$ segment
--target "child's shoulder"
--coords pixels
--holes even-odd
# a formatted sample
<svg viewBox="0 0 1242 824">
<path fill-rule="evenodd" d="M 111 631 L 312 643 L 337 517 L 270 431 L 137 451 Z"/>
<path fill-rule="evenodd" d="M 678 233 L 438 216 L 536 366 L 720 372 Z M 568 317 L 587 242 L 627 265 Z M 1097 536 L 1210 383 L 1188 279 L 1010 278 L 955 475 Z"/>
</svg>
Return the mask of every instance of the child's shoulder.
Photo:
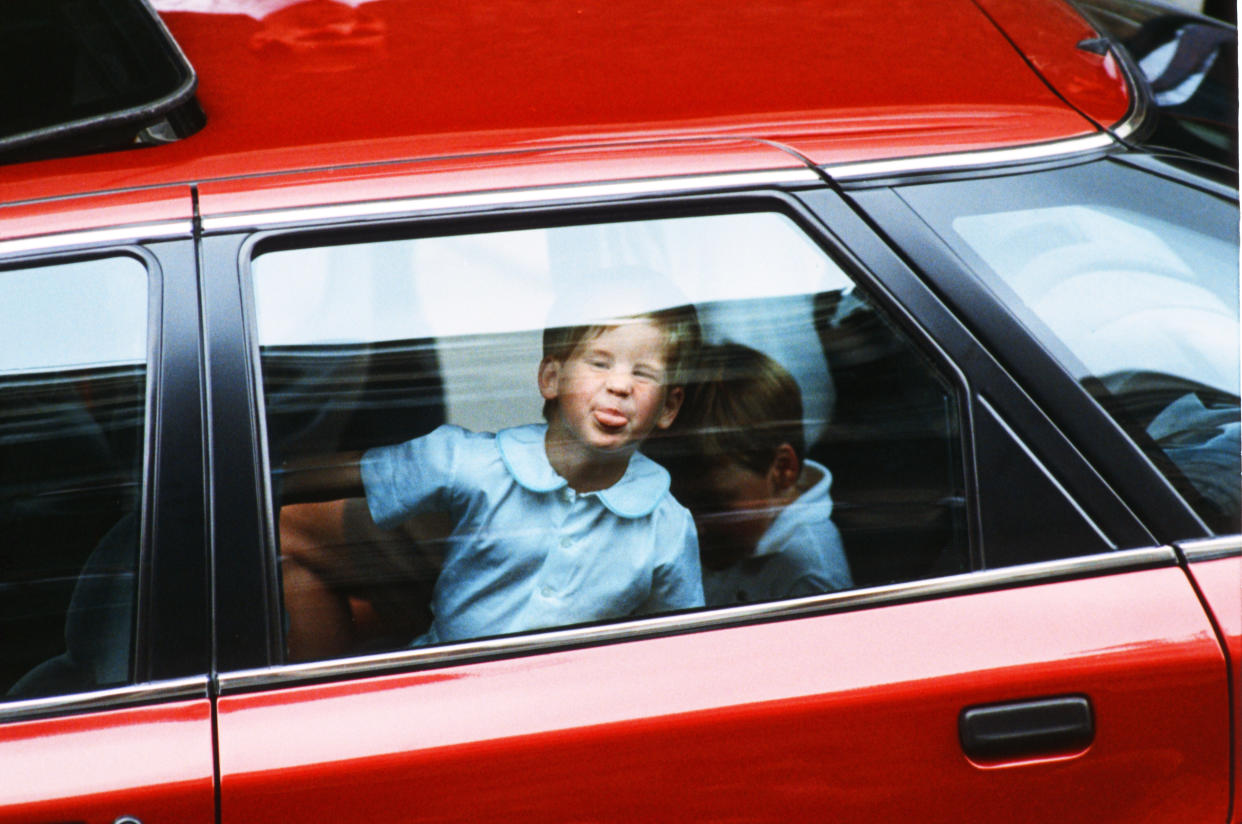
<svg viewBox="0 0 1242 824">
<path fill-rule="evenodd" d="M 458 453 L 485 446 L 496 439 L 494 433 L 472 431 L 455 424 L 441 424 L 430 432 L 415 438 L 407 443 L 416 446 L 418 451 L 423 453 L 441 451 L 451 453 Z"/>
<path fill-rule="evenodd" d="M 440 425 L 424 437 L 448 440 L 492 440 L 496 438 L 496 433 L 471 430 L 456 424 L 445 423 Z"/>
</svg>

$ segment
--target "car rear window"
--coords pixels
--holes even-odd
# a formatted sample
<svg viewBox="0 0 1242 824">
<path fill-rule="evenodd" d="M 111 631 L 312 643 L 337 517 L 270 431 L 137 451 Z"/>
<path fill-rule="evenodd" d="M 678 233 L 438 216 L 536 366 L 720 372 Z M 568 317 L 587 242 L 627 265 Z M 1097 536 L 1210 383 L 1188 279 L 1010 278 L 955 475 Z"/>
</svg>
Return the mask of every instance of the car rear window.
<svg viewBox="0 0 1242 824">
<path fill-rule="evenodd" d="M 1023 177 L 1021 186 L 1011 177 L 905 187 L 901 193 L 973 267 L 1074 377 L 1092 392 L 1217 534 L 1239 533 L 1240 469 L 1238 215 L 1237 202 L 1115 163 L 1098 163 Z"/>
</svg>

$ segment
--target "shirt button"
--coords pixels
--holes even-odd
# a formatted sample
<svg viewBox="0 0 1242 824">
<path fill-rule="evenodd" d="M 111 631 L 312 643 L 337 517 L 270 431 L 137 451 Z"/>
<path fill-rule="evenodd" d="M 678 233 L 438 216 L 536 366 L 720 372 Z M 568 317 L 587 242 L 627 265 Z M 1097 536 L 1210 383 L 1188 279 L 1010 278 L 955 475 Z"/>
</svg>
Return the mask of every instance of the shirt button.
<svg viewBox="0 0 1242 824">
<path fill-rule="evenodd" d="M 541 586 L 540 593 L 544 598 L 550 598 L 554 595 L 553 589 L 549 586 Z"/>
<path fill-rule="evenodd" d="M 569 537 L 562 537 L 560 543 L 561 547 L 568 548 L 573 544 L 573 540 Z"/>
</svg>

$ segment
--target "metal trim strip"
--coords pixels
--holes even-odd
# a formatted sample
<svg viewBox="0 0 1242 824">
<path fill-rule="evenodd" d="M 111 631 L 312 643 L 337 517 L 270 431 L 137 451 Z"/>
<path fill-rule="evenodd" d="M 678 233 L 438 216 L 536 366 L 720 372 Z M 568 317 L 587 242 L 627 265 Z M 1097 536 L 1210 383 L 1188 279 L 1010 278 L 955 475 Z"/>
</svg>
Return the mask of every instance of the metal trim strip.
<svg viewBox="0 0 1242 824">
<path fill-rule="evenodd" d="M 1114 48 L 1112 53 L 1126 75 L 1130 90 L 1132 104 L 1125 117 L 1112 126 L 1110 130 L 1113 135 L 1120 140 L 1127 140 L 1139 131 L 1147 117 L 1150 110 L 1147 97 L 1140 88 L 1139 82 L 1135 77 L 1136 70 L 1131 65 L 1129 59 L 1122 59 L 1117 55 L 1118 49 Z"/>
<path fill-rule="evenodd" d="M 0 255 L 19 254 L 57 248 L 77 247 L 107 243 L 129 243 L 182 236 L 189 237 L 192 233 L 192 222 L 187 219 L 70 232 L 32 236 L 8 240 L 0 240 Z"/>
<path fill-rule="evenodd" d="M 748 188 L 767 185 L 805 185 L 822 183 L 820 175 L 806 167 L 780 170 L 736 172 L 532 188 L 465 193 L 221 214 L 203 217 L 202 224 L 205 233 L 265 228 L 308 222 L 334 221 L 393 216 L 415 212 L 473 209 L 601 197 L 627 197 Z M 1095 134 L 1051 143 L 1012 148 L 823 166 L 822 171 L 837 180 L 971 168 L 999 164 L 1026 162 L 1107 149 L 1116 144 L 1108 134 Z M 0 255 L 109 242 L 132 241 L 191 234 L 192 224 L 186 220 L 44 235 L 0 241 Z"/>
<path fill-rule="evenodd" d="M 1094 22 L 1090 15 L 1083 13 L 1082 9 L 1076 9 L 1086 20 L 1108 43 L 1108 51 L 1124 75 L 1131 103 L 1126 115 L 1108 130 L 1120 140 L 1125 141 L 1139 130 L 1149 114 L 1151 99 L 1149 88 L 1141 70 L 1124 46 Z"/>
<path fill-rule="evenodd" d="M 608 183 L 492 191 L 308 207 L 205 217 L 203 223 L 204 231 L 230 230 L 304 222 L 387 216 L 413 212 L 479 208 L 597 197 L 613 197 L 681 193 L 756 186 L 822 183 L 821 178 L 809 169 L 793 169 L 775 172 L 750 172 L 627 181 Z"/>
<path fill-rule="evenodd" d="M 464 664 L 483 659 L 557 650 L 561 648 L 640 639 L 646 637 L 719 628 L 754 621 L 785 619 L 1018 586 L 1177 564 L 1177 557 L 1171 546 L 1160 546 L 955 575 L 927 581 L 918 581 L 782 601 L 639 619 L 593 627 L 561 629 L 520 636 L 477 640 L 425 649 L 413 649 L 344 659 L 284 665 L 220 674 L 219 683 L 222 694 L 317 680 L 327 680 L 349 676 L 368 677 L 399 670 Z"/>
<path fill-rule="evenodd" d="M 1212 560 L 1242 555 L 1242 535 L 1232 535 L 1205 539 L 1200 539 L 1177 544 L 1189 562 L 1196 562 Z"/>
<path fill-rule="evenodd" d="M 1113 137 L 1106 133 L 1095 133 L 1084 136 L 1046 143 L 1017 147 L 883 160 L 857 162 L 822 166 L 823 170 L 836 181 L 854 180 L 862 178 L 973 169 L 979 167 L 1037 161 L 1104 150 L 1118 145 Z"/>
<path fill-rule="evenodd" d="M 0 702 L 0 723 L 57 715 L 117 709 L 135 705 L 191 698 L 207 698 L 208 684 L 205 675 L 94 691 L 6 702 Z"/>
<path fill-rule="evenodd" d="M 744 172 L 559 186 L 440 195 L 239 213 L 203 217 L 202 225 L 205 232 L 251 229 L 306 222 L 333 221 L 398 215 L 413 212 L 484 208 L 510 205 L 600 197 L 618 197 L 692 192 L 768 185 L 821 184 L 823 179 L 809 169 L 799 168 L 778 171 Z"/>
</svg>

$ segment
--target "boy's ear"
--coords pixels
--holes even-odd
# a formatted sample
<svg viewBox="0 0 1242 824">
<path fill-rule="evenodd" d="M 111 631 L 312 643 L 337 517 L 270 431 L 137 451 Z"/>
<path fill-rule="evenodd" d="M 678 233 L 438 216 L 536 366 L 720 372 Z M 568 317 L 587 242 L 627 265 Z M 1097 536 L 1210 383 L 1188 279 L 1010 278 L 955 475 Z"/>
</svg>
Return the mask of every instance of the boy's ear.
<svg viewBox="0 0 1242 824">
<path fill-rule="evenodd" d="M 782 442 L 777 448 L 772 462 L 767 473 L 769 481 L 776 492 L 782 492 L 795 486 L 801 474 L 801 462 L 791 444 Z"/>
<path fill-rule="evenodd" d="M 684 401 L 685 395 L 683 387 L 679 386 L 671 386 L 666 393 L 663 408 L 656 424 L 658 429 L 666 429 L 672 424 Z"/>
<path fill-rule="evenodd" d="M 541 396 L 546 400 L 555 400 L 558 396 L 559 371 L 561 367 L 561 362 L 551 357 L 546 357 L 541 360 L 538 370 L 538 383 Z"/>
</svg>

